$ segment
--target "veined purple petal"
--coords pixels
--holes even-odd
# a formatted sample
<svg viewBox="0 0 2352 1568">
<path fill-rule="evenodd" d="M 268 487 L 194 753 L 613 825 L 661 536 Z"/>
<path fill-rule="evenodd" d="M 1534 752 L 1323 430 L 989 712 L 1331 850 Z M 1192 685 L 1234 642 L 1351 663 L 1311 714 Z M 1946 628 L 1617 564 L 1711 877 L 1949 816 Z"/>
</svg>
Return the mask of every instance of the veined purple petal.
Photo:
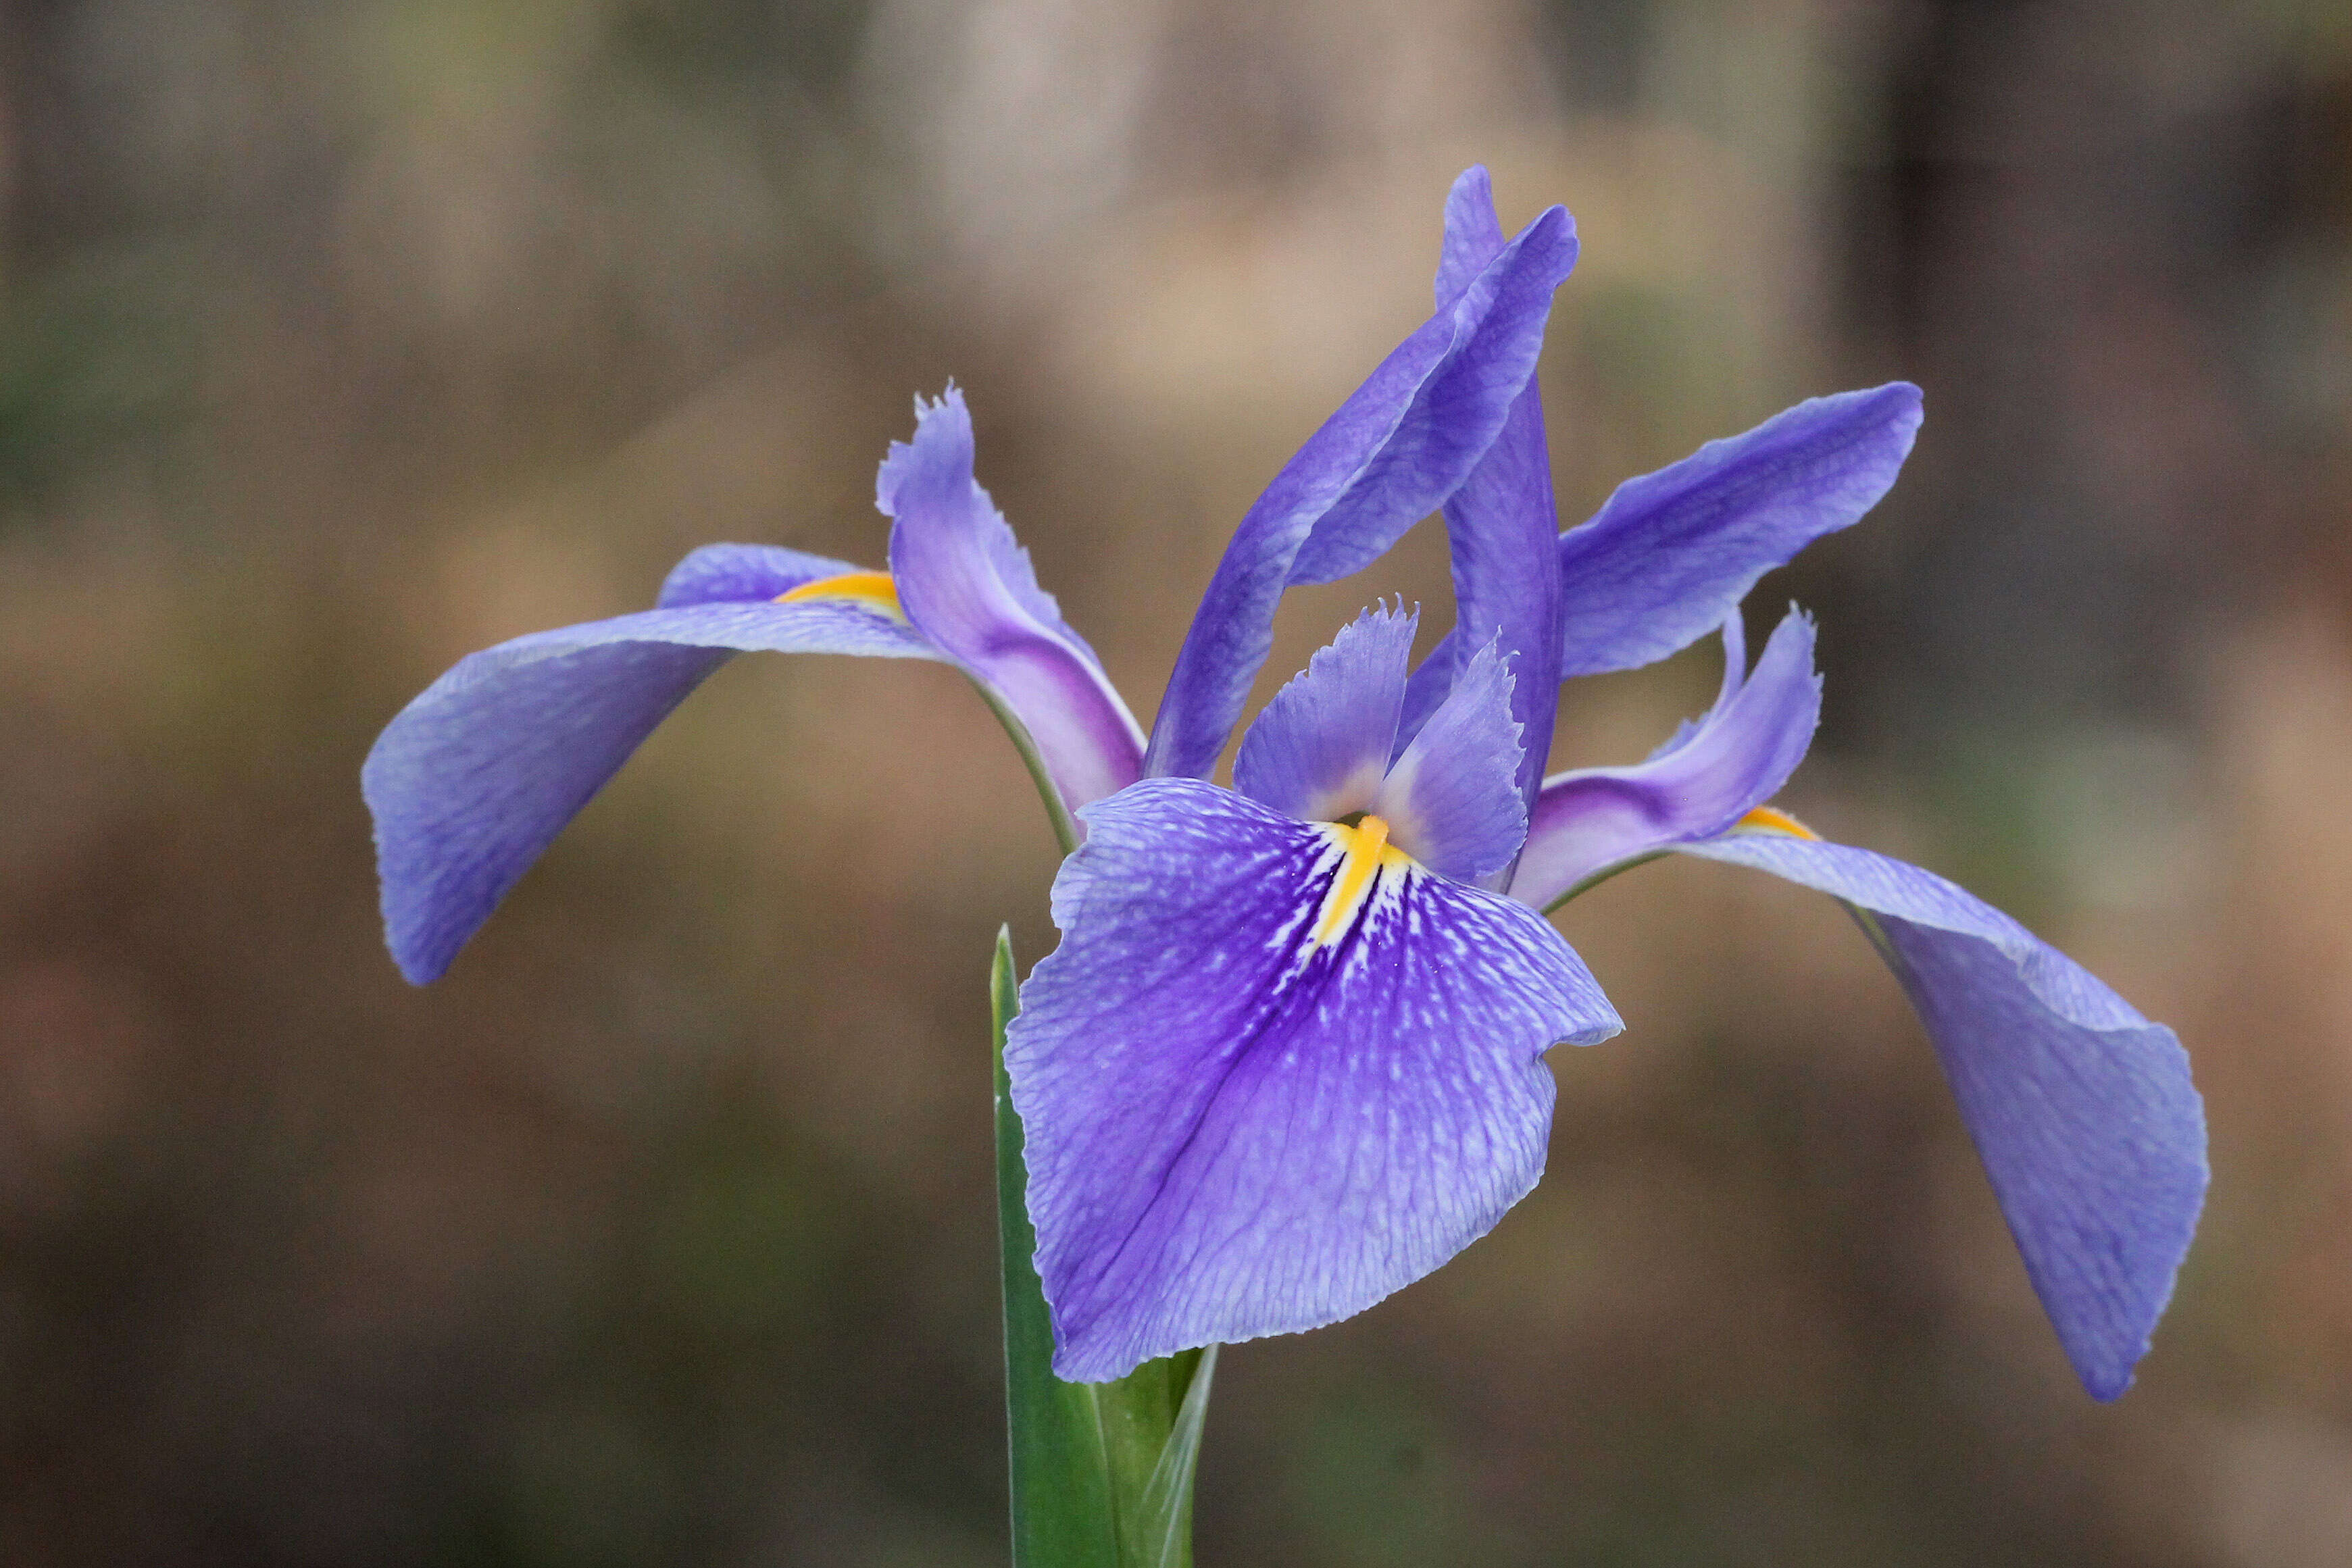
<svg viewBox="0 0 2352 1568">
<path fill-rule="evenodd" d="M 772 600 L 790 591 L 818 580 L 860 574 L 866 570 L 855 564 L 780 547 L 735 543 L 722 543 L 698 547 L 684 557 L 667 577 L 655 601 L 657 609 L 672 609 L 713 602 L 755 602 Z"/>
<path fill-rule="evenodd" d="M 1381 608 L 1368 610 L 1313 657 L 1307 669 L 1278 692 L 1246 731 L 1234 763 L 1234 789 L 1276 810 L 1301 821 L 1328 821 L 1371 807 L 1390 762 L 1418 612 Z"/>
<path fill-rule="evenodd" d="M 917 401 L 918 426 L 912 444 L 894 443 L 877 475 L 877 506 L 895 519 L 889 549 L 892 573 L 908 620 L 921 633 L 992 690 L 1028 730 L 1057 789 L 1071 809 L 1114 792 L 1139 776 L 1144 737 L 1088 645 L 1063 620 L 1054 599 L 1038 587 L 1029 557 L 973 475 L 973 430 L 961 392 L 951 384 L 938 402 Z"/>
<path fill-rule="evenodd" d="M 789 604 L 708 602 L 647 612 L 520 637 L 463 659 L 404 708 L 380 736 L 362 768 L 362 792 L 374 818 L 387 942 L 405 977 L 420 985 L 437 977 L 515 881 L 668 713 L 734 652 L 756 650 L 937 659 L 940 655 L 908 625 L 852 601 L 810 600 Z"/>
<path fill-rule="evenodd" d="M 2209 1177 L 2203 1112 L 2186 1056 L 2171 1030 L 2147 1020 L 2103 983 L 2009 917 L 1932 873 L 1866 851 L 1772 832 L 1743 832 L 1678 847 L 1685 852 L 1763 870 L 1858 905 L 1884 936 L 1880 949 L 1908 993 L 1937 1050 L 2034 1287 L 2078 1375 L 2095 1398 L 2111 1400 L 2125 1391 L 2167 1301 L 2193 1233 Z"/>
<path fill-rule="evenodd" d="M 1349 1316 L 1437 1267 L 1494 1225 L 1540 1175 L 1554 1091 L 1541 1055 L 1552 1043 L 1604 1039 L 1621 1025 L 1584 967 L 1551 926 L 1525 906 L 1389 860 L 1328 943 L 1318 939 L 1349 829 L 1302 825 L 1234 793 L 1195 780 L 1149 779 L 1087 810 L 1090 836 L 1056 877 L 1052 910 L 1065 937 L 1026 983 L 1005 1050 L 1013 1102 L 1024 1124 L 1039 1272 L 1055 1321 L 1057 1376 L 1099 1382 L 1181 1348 L 1311 1328 Z"/>
<path fill-rule="evenodd" d="M 1556 715 L 1562 629 L 1562 575 L 1556 538 L 1559 527 L 1538 382 L 1532 374 L 1514 403 L 1494 444 L 1444 507 L 1457 608 L 1456 625 L 1411 677 L 1398 743 L 1402 750 L 1451 690 L 1467 651 L 1498 642 L 1513 682 L 1512 714 L 1519 725 L 1520 760 L 1517 780 L 1523 810 L 1531 807 L 1549 756 Z M 1500 251 L 1503 241 L 1486 169 L 1475 166 L 1457 180 L 1447 205 L 1445 246 L 1436 282 L 1441 302 Z"/>
<path fill-rule="evenodd" d="M 1802 402 L 1738 436 L 1710 442 L 1687 459 L 1622 484 L 1591 519 L 1559 537 L 1565 597 L 1562 677 L 1642 666 L 1678 651 L 1721 623 L 1764 572 L 1785 562 L 1813 539 L 1857 521 L 1891 487 L 1922 419 L 1920 392 L 1906 382 Z"/>
<path fill-rule="evenodd" d="M 1804 757 L 1820 716 L 1821 683 L 1813 666 L 1814 631 L 1810 619 L 1793 609 L 1772 633 L 1751 677 L 1740 679 L 1743 642 L 1737 615 L 1726 622 L 1726 683 L 1716 707 L 1641 765 L 1570 770 L 1545 780 L 1511 885 L 1512 895 L 1542 909 L 1594 872 L 1658 849 L 1721 833 L 1777 793 Z"/>
<path fill-rule="evenodd" d="M 1245 516 L 1217 569 L 1177 660 L 1146 758 L 1146 773 L 1204 778 L 1212 770 L 1271 646 L 1271 619 L 1285 586 L 1331 580 L 1364 566 L 1455 490 L 1490 446 L 1533 371 L 1552 293 L 1573 265 L 1577 243 L 1567 214 L 1557 206 L 1541 214 L 1474 277 L 1459 295 L 1401 344 L 1304 445 Z"/>
<path fill-rule="evenodd" d="M 1496 647 L 1490 644 L 1474 654 L 1453 690 L 1389 771 L 1370 808 L 1390 823 L 1393 841 L 1433 871 L 1458 881 L 1475 882 L 1508 866 L 1527 835 L 1527 809 L 1517 781 L 1521 753 L 1518 723 L 1512 716 L 1513 679 Z"/>
</svg>

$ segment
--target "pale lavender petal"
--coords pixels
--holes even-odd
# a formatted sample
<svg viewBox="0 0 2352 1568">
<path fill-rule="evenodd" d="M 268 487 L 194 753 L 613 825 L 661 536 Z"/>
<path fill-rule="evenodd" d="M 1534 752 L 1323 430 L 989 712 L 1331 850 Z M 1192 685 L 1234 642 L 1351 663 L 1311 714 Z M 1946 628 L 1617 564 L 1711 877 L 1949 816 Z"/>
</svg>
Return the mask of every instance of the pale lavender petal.
<svg viewBox="0 0 2352 1568">
<path fill-rule="evenodd" d="M 1512 713 L 1520 727 L 1521 757 L 1517 782 L 1523 808 L 1532 805 L 1549 756 L 1557 709 L 1557 670 L 1560 659 L 1562 580 L 1556 538 L 1559 527 L 1538 383 L 1531 375 L 1492 446 L 1444 507 L 1457 608 L 1456 625 L 1411 677 L 1398 743 L 1401 751 L 1450 691 L 1467 651 L 1498 642 L 1514 681 Z M 1503 241 L 1486 170 L 1473 167 L 1457 181 L 1448 203 L 1445 247 L 1436 284 L 1441 299 L 1499 251 Z"/>
<path fill-rule="evenodd" d="M 528 635 L 467 657 L 406 706 L 378 738 L 362 768 L 362 791 L 374 820 L 388 946 L 404 976 L 419 985 L 437 977 L 515 881 L 668 713 L 734 652 L 755 650 L 937 659 L 938 653 L 907 625 L 852 601 L 814 600 L 793 603 L 712 603 L 658 610 Z"/>
<path fill-rule="evenodd" d="M 1533 371 L 1552 293 L 1572 266 L 1577 244 L 1567 214 L 1554 207 L 1531 223 L 1432 319 L 1402 343 L 1305 444 L 1245 516 L 1214 575 L 1181 649 L 1155 726 L 1145 766 L 1150 775 L 1205 777 L 1213 769 L 1270 648 L 1272 616 L 1286 585 L 1332 580 L 1369 563 L 1455 490 L 1491 445 Z"/>
<path fill-rule="evenodd" d="M 1391 824 L 1391 841 L 1435 872 L 1459 881 L 1474 882 L 1507 868 L 1527 835 L 1527 808 L 1517 781 L 1520 758 L 1519 724 L 1512 716 L 1512 679 L 1496 648 L 1490 644 L 1474 654 L 1451 693 L 1391 768 L 1370 808 Z"/>
<path fill-rule="evenodd" d="M 1370 808 L 1389 764 L 1418 612 L 1381 608 L 1367 611 L 1313 657 L 1307 669 L 1278 692 L 1246 731 L 1235 759 L 1234 787 L 1239 792 L 1300 821 L 1329 821 Z"/>
<path fill-rule="evenodd" d="M 751 602 L 772 600 L 785 592 L 817 580 L 864 572 L 868 570 L 848 562 L 774 546 L 722 543 L 700 547 L 689 552 L 667 575 L 656 600 L 656 608 L 670 609 L 712 602 Z"/>
<path fill-rule="evenodd" d="M 2095 1398 L 2114 1399 L 2126 1389 L 2168 1300 L 2194 1230 L 2208 1180 L 2205 1122 L 2186 1055 L 2170 1030 L 2147 1020 L 2103 983 L 2003 914 L 1935 874 L 1871 852 L 1776 833 L 1745 832 L 1681 847 L 1685 852 L 1767 871 L 1858 905 L 1883 935 L 1882 949 L 1927 1026 L 2036 1291 L 2078 1375 Z"/>
<path fill-rule="evenodd" d="M 1005 1051 L 1013 1102 L 1024 1124 L 1037 1263 L 1056 1330 L 1055 1374 L 1072 1381 L 1110 1380 L 1145 1360 L 1189 1347 L 1316 1327 L 1351 1315 L 1440 1265 L 1493 1226 L 1540 1175 L 1554 1091 L 1542 1054 L 1553 1043 L 1604 1039 L 1621 1025 L 1582 964 L 1549 925 L 1523 905 L 1393 863 L 1330 946 L 1316 940 L 1344 830 L 1302 825 L 1236 794 L 1196 780 L 1148 780 L 1087 810 L 1091 836 L 1055 880 L 1053 910 L 1065 939 L 1027 981 Z"/>
<path fill-rule="evenodd" d="M 1907 382 L 1803 402 L 1741 435 L 1708 443 L 1694 455 L 1664 469 L 1624 482 L 1590 521 L 1559 537 L 1565 586 L 1563 677 L 1636 667 L 1667 656 L 1718 626 L 1764 572 L 1786 562 L 1813 539 L 1857 521 L 1892 486 L 1922 419 L 1919 390 Z"/>
<path fill-rule="evenodd" d="M 1511 894 L 1542 909 L 1596 871 L 1676 843 L 1716 836 L 1777 793 L 1804 757 L 1819 718 L 1822 685 L 1813 667 L 1814 632 L 1811 619 L 1792 610 L 1772 634 L 1750 678 L 1738 680 L 1740 645 L 1734 621 L 1727 639 L 1727 692 L 1711 712 L 1638 766 L 1573 770 L 1547 779 L 1530 821 L 1527 841 L 1511 884 Z"/>
<path fill-rule="evenodd" d="M 890 545 L 891 571 L 908 618 L 919 632 L 991 689 L 1026 727 L 1066 805 L 1075 808 L 1114 792 L 1139 777 L 1144 737 L 1091 649 L 1063 620 L 1054 599 L 1038 587 L 1029 557 L 973 475 L 973 430 L 961 392 L 951 384 L 937 402 L 917 399 L 918 428 L 912 444 L 894 443 L 877 475 L 877 505 L 895 518 Z"/>
</svg>

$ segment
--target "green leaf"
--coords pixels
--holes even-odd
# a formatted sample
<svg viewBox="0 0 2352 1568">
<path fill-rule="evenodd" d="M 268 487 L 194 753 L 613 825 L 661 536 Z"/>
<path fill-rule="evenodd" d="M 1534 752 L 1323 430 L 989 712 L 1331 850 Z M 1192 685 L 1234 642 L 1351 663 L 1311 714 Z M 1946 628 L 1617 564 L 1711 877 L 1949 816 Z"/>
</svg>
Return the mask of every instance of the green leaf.
<svg viewBox="0 0 2352 1568">
<path fill-rule="evenodd" d="M 1000 930 L 992 976 L 998 1194 L 1004 1313 L 1013 1568 L 1120 1568 L 1101 1420 L 1093 1386 L 1061 1382 L 1049 1370 L 1053 1347 L 1048 1312 L 1034 1266 L 1034 1234 L 1025 1209 L 1022 1126 L 1011 1103 L 1003 1057 L 1005 1030 L 1019 1006 L 1009 931 Z"/>
<path fill-rule="evenodd" d="M 1193 1485 L 1199 1450 L 1218 1347 L 1212 1345 L 1203 1352 L 1189 1353 L 1197 1359 L 1175 1421 L 1149 1481 L 1138 1512 L 1138 1528 L 1131 1532 L 1142 1552 L 1133 1560 L 1148 1568 L 1190 1568 Z"/>
<path fill-rule="evenodd" d="M 1033 1263 L 1034 1234 L 1026 1212 L 1023 1130 L 1011 1103 L 1003 1059 L 1004 1030 L 1019 1007 L 1009 932 L 1000 931 L 991 987 L 994 1027 L 998 1196 L 1006 1333 L 1007 1396 L 1014 1568 L 1191 1568 L 1192 1501 L 1197 1458 L 1215 1359 L 1215 1346 L 1147 1363 L 1120 1381 L 1098 1385 L 1068 1384 L 1053 1376 L 1050 1317 Z"/>
</svg>

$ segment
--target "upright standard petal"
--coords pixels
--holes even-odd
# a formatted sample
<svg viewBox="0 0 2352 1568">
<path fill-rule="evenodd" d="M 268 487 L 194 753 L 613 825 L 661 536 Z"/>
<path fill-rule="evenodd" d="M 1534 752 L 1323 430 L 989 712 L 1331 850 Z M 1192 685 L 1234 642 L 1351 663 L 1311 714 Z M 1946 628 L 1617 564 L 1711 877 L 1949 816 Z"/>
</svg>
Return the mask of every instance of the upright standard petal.
<svg viewBox="0 0 2352 1568">
<path fill-rule="evenodd" d="M 1304 445 L 1245 516 L 1217 569 L 1181 650 L 1144 761 L 1148 775 L 1204 778 L 1212 771 L 1270 648 L 1272 616 L 1286 586 L 1330 580 L 1363 567 L 1457 489 L 1493 443 L 1533 371 L 1552 293 L 1573 265 L 1577 243 L 1567 213 L 1556 207 L 1538 216 L 1388 358 Z"/>
<path fill-rule="evenodd" d="M 1591 519 L 1559 537 L 1564 582 L 1562 677 L 1637 667 L 1674 653 L 1720 624 L 1764 572 L 1787 561 L 1812 539 L 1856 522 L 1892 486 L 1921 423 L 1921 393 L 1910 383 L 1897 382 L 1801 402 L 1739 436 L 1708 443 L 1688 459 L 1622 484 Z"/>
<path fill-rule="evenodd" d="M 1450 694 L 1384 778 L 1370 808 L 1388 823 L 1397 844 L 1440 875 L 1474 883 L 1507 868 L 1527 836 L 1527 810 L 1517 779 L 1522 751 L 1512 701 L 1513 682 L 1495 644 L 1475 653 Z"/>
<path fill-rule="evenodd" d="M 778 604 L 774 597 L 839 577 L 864 577 L 820 558 L 724 546 L 688 558 L 687 604 L 524 636 L 465 658 L 402 710 L 375 743 L 362 771 L 362 792 L 374 819 L 387 943 L 404 977 L 420 985 L 437 977 L 518 878 L 670 711 L 735 652 L 757 650 L 937 659 L 939 655 L 918 633 L 863 596 L 824 597 Z M 690 601 L 722 578 L 762 597 L 756 602 Z"/>
<path fill-rule="evenodd" d="M 1512 708 L 1521 749 L 1517 780 L 1523 808 L 1531 808 L 1549 757 L 1556 713 L 1562 628 L 1562 576 L 1556 539 L 1559 526 L 1538 382 L 1531 374 L 1488 451 L 1444 506 L 1457 611 L 1456 624 L 1412 676 L 1398 742 L 1401 752 L 1451 690 L 1468 652 L 1496 643 L 1513 682 Z M 1436 287 L 1441 304 L 1500 252 L 1504 242 L 1486 169 L 1475 166 L 1457 180 L 1447 204 L 1445 240 Z"/>
<path fill-rule="evenodd" d="M 1235 758 L 1234 789 L 1276 810 L 1303 821 L 1329 821 L 1370 808 L 1390 763 L 1413 635 L 1419 623 L 1417 612 L 1381 607 L 1366 611 L 1311 659 L 1308 668 L 1285 686 L 1254 720 Z"/>
<path fill-rule="evenodd" d="M 1349 827 L 1301 824 L 1211 784 L 1149 779 L 1087 810 L 1091 835 L 1056 877 L 1052 910 L 1065 939 L 1030 978 L 1005 1048 L 1013 1101 L 1026 1130 L 1038 1269 L 1055 1321 L 1055 1374 L 1073 1382 L 1110 1380 L 1147 1359 L 1198 1345 L 1312 1328 L 1351 1315 L 1437 1267 L 1494 1225 L 1540 1175 L 1554 1092 L 1541 1055 L 1553 1043 L 1604 1039 L 1621 1025 L 1582 964 L 1549 925 L 1523 905 L 1437 877 Z"/>
<path fill-rule="evenodd" d="M 1678 848 L 1685 852 L 1769 872 L 1835 896 L 1867 913 L 1863 922 L 1916 1008 L 1943 1065 L 2036 1291 L 2075 1371 L 2093 1397 L 2111 1401 L 2126 1389 L 2168 1298 L 2195 1228 L 2209 1177 L 2204 1117 L 2187 1057 L 2171 1030 L 2147 1020 L 2100 981 L 2006 915 L 1931 873 L 1869 852 L 1777 832 L 1741 832 Z"/>
<path fill-rule="evenodd" d="M 1056 789 L 1072 810 L 1114 792 L 1139 777 L 1144 737 L 1091 649 L 1063 620 L 1054 599 L 1039 587 L 1027 554 L 975 477 L 973 431 L 961 391 L 950 384 L 937 402 L 917 399 L 918 426 L 912 444 L 894 443 L 877 475 L 877 505 L 895 519 L 890 546 L 892 574 L 908 618 L 921 633 L 991 690 L 1028 730 Z"/>
<path fill-rule="evenodd" d="M 1684 841 L 1719 835 L 1778 792 L 1803 758 L 1819 719 L 1822 684 L 1813 665 L 1814 631 L 1810 619 L 1792 609 L 1770 637 L 1752 675 L 1742 679 L 1743 641 L 1737 614 L 1725 623 L 1726 674 L 1722 695 L 1706 717 L 1682 730 L 1646 762 L 1630 767 L 1578 769 L 1545 780 L 1510 888 L 1513 896 L 1543 909 L 1597 872 Z"/>
</svg>

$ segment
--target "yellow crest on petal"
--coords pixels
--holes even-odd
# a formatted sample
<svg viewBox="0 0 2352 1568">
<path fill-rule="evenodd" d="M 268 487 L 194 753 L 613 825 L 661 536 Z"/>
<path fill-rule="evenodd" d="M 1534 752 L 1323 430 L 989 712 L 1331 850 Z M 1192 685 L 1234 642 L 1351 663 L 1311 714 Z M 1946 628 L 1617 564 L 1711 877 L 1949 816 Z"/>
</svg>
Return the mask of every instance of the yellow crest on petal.
<svg viewBox="0 0 2352 1568">
<path fill-rule="evenodd" d="M 845 573 L 812 580 L 777 596 L 774 601 L 781 604 L 824 600 L 842 600 L 856 602 L 902 622 L 906 618 L 890 572 L 867 570 Z"/>
<path fill-rule="evenodd" d="M 1746 813 L 1734 826 L 1736 830 L 1775 832 L 1811 841 L 1820 841 L 1820 836 L 1790 815 L 1771 807 L 1758 807 Z"/>
</svg>

